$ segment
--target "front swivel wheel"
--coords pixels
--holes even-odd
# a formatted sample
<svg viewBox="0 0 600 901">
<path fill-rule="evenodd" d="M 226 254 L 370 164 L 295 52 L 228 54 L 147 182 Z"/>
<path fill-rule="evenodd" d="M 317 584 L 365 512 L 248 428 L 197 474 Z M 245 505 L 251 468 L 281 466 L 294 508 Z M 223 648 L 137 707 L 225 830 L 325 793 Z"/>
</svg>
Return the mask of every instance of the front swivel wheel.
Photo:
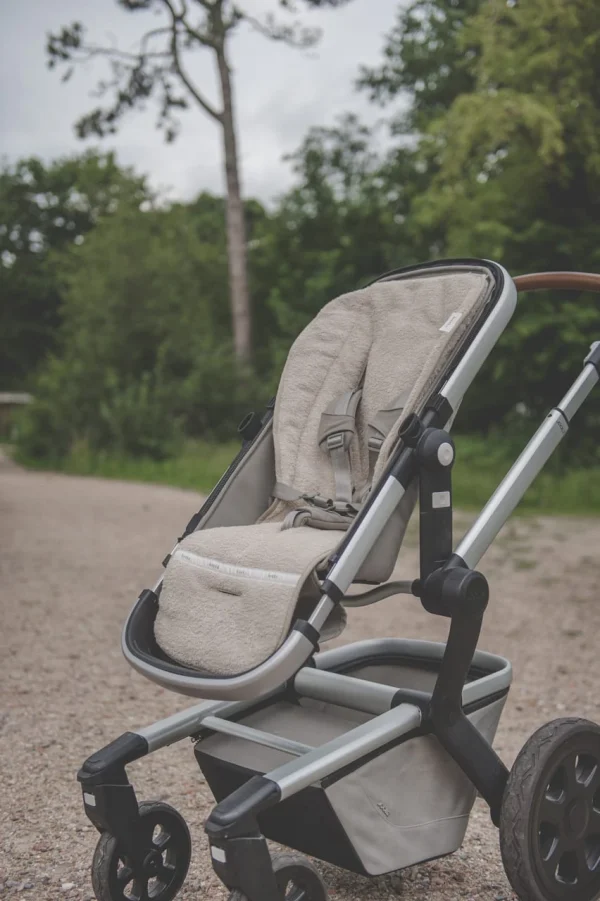
<svg viewBox="0 0 600 901">
<path fill-rule="evenodd" d="M 544 725 L 527 741 L 516 760 L 507 783 L 500 819 L 500 842 L 503 861 L 508 877 L 520 901 L 595 901 L 600 895 L 600 726 L 584 719 L 561 718 Z"/>
<path fill-rule="evenodd" d="M 136 864 L 131 860 L 120 846 L 118 838 L 108 832 L 102 833 L 95 851 L 92 866 L 92 885 L 98 901 L 172 901 L 182 886 L 187 874 L 191 855 L 191 843 L 189 831 L 184 819 L 174 808 L 161 802 L 143 802 L 139 806 L 141 836 L 139 836 L 143 849 L 143 862 Z"/>
<path fill-rule="evenodd" d="M 327 901 L 327 892 L 324 884 L 317 870 L 307 858 L 295 853 L 284 852 L 282 853 L 274 854 L 272 860 L 275 877 L 282 901 Z M 237 889 L 230 894 L 229 901 L 247 901 L 246 896 Z"/>
</svg>

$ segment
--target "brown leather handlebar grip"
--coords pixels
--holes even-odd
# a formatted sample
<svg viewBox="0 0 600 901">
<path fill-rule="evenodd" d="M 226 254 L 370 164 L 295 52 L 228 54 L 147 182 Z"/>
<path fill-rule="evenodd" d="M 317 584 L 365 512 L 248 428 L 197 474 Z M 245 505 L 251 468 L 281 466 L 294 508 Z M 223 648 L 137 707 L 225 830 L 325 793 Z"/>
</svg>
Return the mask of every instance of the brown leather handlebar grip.
<svg viewBox="0 0 600 901">
<path fill-rule="evenodd" d="M 577 272 L 560 271 L 558 272 L 547 272 L 527 274 L 515 277 L 514 281 L 517 291 L 558 290 L 590 291 L 600 293 L 600 274 Z"/>
</svg>

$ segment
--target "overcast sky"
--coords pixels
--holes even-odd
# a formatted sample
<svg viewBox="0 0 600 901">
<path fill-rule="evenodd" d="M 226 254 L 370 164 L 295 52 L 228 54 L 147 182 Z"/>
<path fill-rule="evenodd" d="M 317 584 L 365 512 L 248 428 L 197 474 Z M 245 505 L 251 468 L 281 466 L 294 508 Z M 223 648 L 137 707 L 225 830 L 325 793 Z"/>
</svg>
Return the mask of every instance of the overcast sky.
<svg viewBox="0 0 600 901">
<path fill-rule="evenodd" d="M 291 183 L 290 167 L 281 158 L 297 148 L 310 126 L 332 124 L 338 114 L 351 109 L 370 122 L 382 114 L 378 108 L 371 108 L 366 97 L 355 93 L 353 85 L 360 63 L 375 64 L 381 57 L 383 37 L 393 24 L 400 0 L 352 0 L 346 8 L 302 14 L 305 23 L 323 27 L 323 38 L 316 51 L 298 51 L 269 42 L 243 26 L 234 38 L 231 49 L 236 91 L 244 193 L 267 201 Z M 96 103 L 90 96 L 98 78 L 107 72 L 101 60 L 76 71 L 70 82 L 62 84 L 58 73 L 47 69 L 44 48 L 46 32 L 79 19 L 98 42 L 117 41 L 121 49 L 134 49 L 138 35 L 149 25 L 154 28 L 159 21 L 147 13 L 127 14 L 112 0 L 21 0 L 3 3 L 0 19 L 4 48 L 0 57 L 1 84 L 0 99 L 1 153 L 10 160 L 34 154 L 49 159 L 99 144 L 97 140 L 81 142 L 74 136 L 73 122 Z M 154 127 L 156 111 L 150 107 L 147 112 L 131 114 L 116 136 L 101 142 L 102 149 L 116 149 L 119 161 L 149 175 L 153 187 L 169 190 L 170 197 L 190 198 L 203 189 L 222 191 L 220 136 L 217 126 L 196 108 L 185 114 L 182 131 L 175 144 L 167 145 Z M 211 97 L 217 97 L 212 58 L 208 50 L 192 71 Z M 255 14 L 276 9 L 278 0 L 245 0 L 245 8 Z"/>
</svg>

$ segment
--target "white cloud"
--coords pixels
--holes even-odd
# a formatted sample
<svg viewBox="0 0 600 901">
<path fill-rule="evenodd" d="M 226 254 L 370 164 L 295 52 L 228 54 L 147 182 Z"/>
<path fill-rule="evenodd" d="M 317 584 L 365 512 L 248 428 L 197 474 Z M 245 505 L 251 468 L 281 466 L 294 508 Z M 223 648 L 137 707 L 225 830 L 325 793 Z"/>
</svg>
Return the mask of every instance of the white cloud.
<svg viewBox="0 0 600 901">
<path fill-rule="evenodd" d="M 232 41 L 231 60 L 234 70 L 244 194 L 268 200 L 288 186 L 292 173 L 282 157 L 296 149 L 311 125 L 332 125 L 337 115 L 351 109 L 370 121 L 382 113 L 370 108 L 366 96 L 356 94 L 352 86 L 360 64 L 380 60 L 383 36 L 393 24 L 398 0 L 353 0 L 344 8 L 303 14 L 305 21 L 323 27 L 323 38 L 317 50 L 302 52 L 274 44 L 244 28 Z M 121 48 L 135 47 L 136 38 L 153 18 L 147 13 L 126 13 L 111 0 L 26 0 L 4 5 L 1 21 L 5 47 L 0 62 L 0 77 L 4 86 L 0 102 L 0 127 L 2 131 L 2 151 L 10 160 L 35 154 L 45 159 L 76 152 L 99 142 L 76 140 L 72 123 L 96 103 L 90 94 L 104 69 L 100 61 L 75 72 L 70 81 L 62 85 L 59 73 L 47 69 L 44 49 L 46 33 L 80 19 L 98 41 L 117 40 Z M 148 174 L 153 187 L 170 189 L 170 197 L 188 198 L 203 190 L 222 191 L 220 132 L 212 121 L 195 109 L 185 114 L 181 135 L 174 144 L 166 145 L 154 126 L 157 112 L 151 107 L 143 113 L 133 113 L 115 137 L 102 141 L 99 147 L 116 150 L 119 161 Z M 217 88 L 209 52 L 195 64 L 194 73 L 214 98 Z M 257 13 L 274 6 L 274 0 L 247 0 L 246 7 Z"/>
</svg>

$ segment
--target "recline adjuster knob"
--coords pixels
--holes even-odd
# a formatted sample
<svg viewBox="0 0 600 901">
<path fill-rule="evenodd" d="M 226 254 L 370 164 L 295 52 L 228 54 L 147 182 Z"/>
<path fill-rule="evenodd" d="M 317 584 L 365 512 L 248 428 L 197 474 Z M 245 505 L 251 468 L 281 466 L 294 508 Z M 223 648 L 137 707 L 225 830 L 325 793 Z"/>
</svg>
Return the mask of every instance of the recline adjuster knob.
<svg viewBox="0 0 600 901">
<path fill-rule="evenodd" d="M 458 566 L 452 566 L 451 568 L 435 570 L 424 582 L 421 587 L 421 600 L 425 609 L 434 614 L 450 616 L 459 608 L 477 614 L 482 614 L 486 608 L 489 598 L 489 585 L 484 575 L 476 571 Z"/>
<path fill-rule="evenodd" d="M 430 428 L 424 431 L 419 440 L 416 448 L 417 458 L 421 465 L 430 470 L 448 469 L 454 464 L 455 452 L 454 444 L 448 432 L 442 429 Z"/>
</svg>

